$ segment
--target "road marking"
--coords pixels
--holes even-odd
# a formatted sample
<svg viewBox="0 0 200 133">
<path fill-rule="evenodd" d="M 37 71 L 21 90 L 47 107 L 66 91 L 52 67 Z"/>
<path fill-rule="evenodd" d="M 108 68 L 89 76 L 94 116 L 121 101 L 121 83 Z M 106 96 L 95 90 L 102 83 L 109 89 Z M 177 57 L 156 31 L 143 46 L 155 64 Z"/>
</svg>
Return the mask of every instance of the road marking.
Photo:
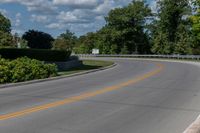
<svg viewBox="0 0 200 133">
<path fill-rule="evenodd" d="M 46 104 L 26 109 L 16 112 L 0 115 L 0 120 L 7 120 L 9 119 L 18 117 L 30 114 L 36 112 L 43 111 L 41 110 L 46 110 L 51 108 L 56 107 L 63 105 L 72 103 L 86 99 L 92 97 L 112 91 L 120 89 L 129 85 L 134 84 L 148 78 L 157 74 L 163 70 L 164 66 L 161 64 L 156 64 L 157 68 L 153 71 L 150 72 L 143 75 L 119 84 L 112 86 L 108 87 L 98 90 L 84 93 L 77 96 L 70 97 L 62 100 Z"/>
</svg>

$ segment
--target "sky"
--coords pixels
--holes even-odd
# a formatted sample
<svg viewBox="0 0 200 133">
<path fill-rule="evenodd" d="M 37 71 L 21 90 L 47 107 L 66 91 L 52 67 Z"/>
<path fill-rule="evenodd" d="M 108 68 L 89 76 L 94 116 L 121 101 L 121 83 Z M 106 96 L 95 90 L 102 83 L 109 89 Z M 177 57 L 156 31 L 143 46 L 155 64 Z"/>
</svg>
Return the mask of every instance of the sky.
<svg viewBox="0 0 200 133">
<path fill-rule="evenodd" d="M 55 37 L 56 37 L 62 33 L 64 33 L 67 29 L 73 32 L 78 36 L 84 35 L 88 32 L 94 32 L 104 26 L 105 22 L 104 18 L 112 8 L 121 7 L 128 5 L 132 0 L 0 0 L 0 12 L 5 16 L 11 20 L 12 26 L 12 33 L 17 33 L 21 35 L 25 32 L 31 29 L 42 31 L 50 34 Z M 151 8 L 155 8 L 155 0 L 147 0 L 147 1 Z"/>
</svg>

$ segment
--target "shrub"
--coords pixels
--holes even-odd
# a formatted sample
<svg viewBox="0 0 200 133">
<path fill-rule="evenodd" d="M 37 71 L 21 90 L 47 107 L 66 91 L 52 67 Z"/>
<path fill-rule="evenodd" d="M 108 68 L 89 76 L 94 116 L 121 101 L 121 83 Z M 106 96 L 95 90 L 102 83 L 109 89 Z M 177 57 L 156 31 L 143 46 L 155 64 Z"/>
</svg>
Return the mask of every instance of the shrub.
<svg viewBox="0 0 200 133">
<path fill-rule="evenodd" d="M 41 79 L 56 76 L 57 74 L 57 69 L 55 64 L 43 64 L 45 63 L 34 59 L 26 58 L 28 57 L 24 57 L 22 58 L 18 58 L 12 61 L 1 58 L 0 59 L 0 83 L 16 82 L 29 81 L 27 80 Z"/>
<path fill-rule="evenodd" d="M 25 57 L 25 56 L 32 59 L 35 59 L 43 61 L 66 61 L 68 60 L 71 53 L 70 51 L 51 50 L 39 49 L 25 49 L 9 48 L 3 48 L 1 49 L 0 50 L 0 56 L 1 54 L 2 58 L 11 59 L 15 59 L 21 57 Z"/>
<path fill-rule="evenodd" d="M 0 83 L 3 83 L 10 82 L 10 79 L 12 75 L 11 70 L 10 72 L 11 64 L 10 66 L 11 63 L 7 60 L 0 58 Z"/>
</svg>

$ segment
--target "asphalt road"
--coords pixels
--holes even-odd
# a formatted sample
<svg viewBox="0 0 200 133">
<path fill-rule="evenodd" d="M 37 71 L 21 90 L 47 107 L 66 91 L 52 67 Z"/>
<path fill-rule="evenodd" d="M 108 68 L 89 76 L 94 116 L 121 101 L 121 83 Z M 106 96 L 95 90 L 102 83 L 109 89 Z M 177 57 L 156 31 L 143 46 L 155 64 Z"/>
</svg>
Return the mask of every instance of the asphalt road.
<svg viewBox="0 0 200 133">
<path fill-rule="evenodd" d="M 114 68 L 85 75 L 63 79 L 29 85 L 0 89 L 0 133 L 182 133 L 196 118 L 200 113 L 200 70 L 199 66 L 189 64 L 164 62 L 141 61 L 137 61 L 125 59 L 114 59 L 118 65 Z M 158 69 L 162 64 L 162 69 Z"/>
</svg>

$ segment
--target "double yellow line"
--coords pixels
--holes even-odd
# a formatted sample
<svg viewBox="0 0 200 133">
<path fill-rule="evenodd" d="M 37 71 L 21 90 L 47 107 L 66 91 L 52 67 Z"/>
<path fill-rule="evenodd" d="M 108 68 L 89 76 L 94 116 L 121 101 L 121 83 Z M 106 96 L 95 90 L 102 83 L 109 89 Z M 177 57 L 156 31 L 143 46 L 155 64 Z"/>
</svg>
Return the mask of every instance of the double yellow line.
<svg viewBox="0 0 200 133">
<path fill-rule="evenodd" d="M 50 108 L 56 107 L 67 104 L 72 103 L 86 99 L 92 97 L 112 91 L 117 90 L 132 84 L 132 85 L 143 80 L 155 75 L 162 71 L 162 69 L 165 67 L 161 64 L 156 64 L 157 68 L 155 70 L 138 77 L 127 81 L 127 82 L 122 83 L 112 86 L 108 87 L 98 90 L 85 93 L 81 94 L 77 96 L 70 97 L 62 100 L 50 103 L 26 109 L 16 112 L 0 115 L 0 120 L 5 120 L 22 116 L 30 114 L 36 112 L 49 109 Z"/>
</svg>

